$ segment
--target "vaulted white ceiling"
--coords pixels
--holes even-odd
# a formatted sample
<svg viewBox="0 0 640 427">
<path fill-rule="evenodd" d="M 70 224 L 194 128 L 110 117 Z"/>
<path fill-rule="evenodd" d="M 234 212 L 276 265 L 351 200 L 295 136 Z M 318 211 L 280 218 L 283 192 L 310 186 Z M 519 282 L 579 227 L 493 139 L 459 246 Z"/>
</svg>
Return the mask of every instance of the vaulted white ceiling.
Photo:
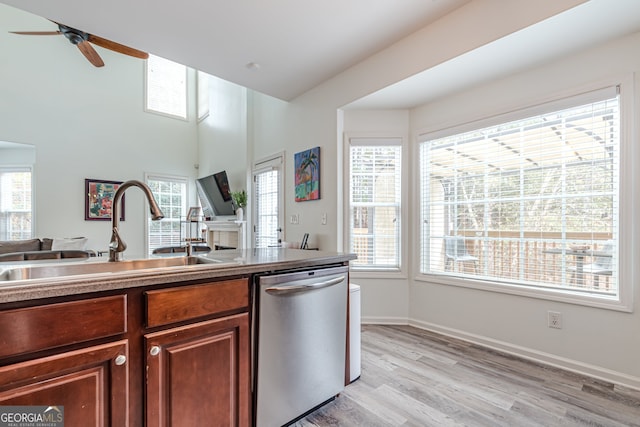
<svg viewBox="0 0 640 427">
<path fill-rule="evenodd" d="M 281 99 L 290 100 L 327 79 L 466 3 L 471 0 L 402 0 L 400 5 L 397 0 L 218 0 L 146 1 L 112 0 L 97 3 L 84 0 L 2 0 L 7 4 L 108 39 L 167 58 Z M 27 28 L 23 30 L 58 30 L 56 25 L 43 19 L 41 28 Z"/>
<path fill-rule="evenodd" d="M 44 17 L 38 28 L 13 28 L 9 30 L 56 30 L 56 26 L 49 19 L 167 58 L 283 100 L 291 100 L 420 29 L 437 24 L 441 18 L 462 7 L 478 7 L 504 0 L 250 0 L 187 0 L 172 2 L 167 0 L 145 1 L 112 0 L 98 3 L 76 0 L 1 0 L 5 3 Z M 453 91 L 567 54 L 586 46 L 628 33 L 640 30 L 640 0 L 590 0 L 567 11 L 440 64 L 352 103 L 349 108 L 408 108 Z M 456 29 L 452 27 L 450 37 L 455 38 Z"/>
</svg>

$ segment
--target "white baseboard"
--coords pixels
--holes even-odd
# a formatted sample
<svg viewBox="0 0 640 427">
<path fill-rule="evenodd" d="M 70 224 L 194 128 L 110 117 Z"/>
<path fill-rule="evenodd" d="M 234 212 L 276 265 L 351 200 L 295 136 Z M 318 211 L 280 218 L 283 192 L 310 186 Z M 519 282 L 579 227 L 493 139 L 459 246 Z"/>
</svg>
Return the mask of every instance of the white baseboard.
<svg viewBox="0 0 640 427">
<path fill-rule="evenodd" d="M 536 362 L 548 365 L 609 382 L 640 390 L 640 378 L 592 365 L 524 347 L 518 346 L 508 343 L 450 328 L 444 327 L 434 324 L 422 321 L 410 319 L 407 322 L 405 318 L 405 323 L 381 323 L 384 324 L 405 324 L 466 341 Z"/>
<path fill-rule="evenodd" d="M 408 319 L 403 317 L 361 317 L 361 324 L 368 324 L 389 325 L 408 325 L 410 324 Z"/>
</svg>

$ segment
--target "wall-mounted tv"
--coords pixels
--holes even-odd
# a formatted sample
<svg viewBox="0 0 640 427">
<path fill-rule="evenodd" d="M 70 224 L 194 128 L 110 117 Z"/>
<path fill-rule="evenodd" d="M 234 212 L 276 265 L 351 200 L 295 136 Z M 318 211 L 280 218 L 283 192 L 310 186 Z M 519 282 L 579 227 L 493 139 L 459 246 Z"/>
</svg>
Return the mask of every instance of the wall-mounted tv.
<svg viewBox="0 0 640 427">
<path fill-rule="evenodd" d="M 206 218 L 210 218 L 214 220 L 220 220 L 235 219 L 235 213 L 231 195 L 231 191 L 227 176 L 226 171 L 222 171 L 217 173 L 197 179 L 196 184 L 198 194 L 203 210 L 203 214 Z"/>
</svg>

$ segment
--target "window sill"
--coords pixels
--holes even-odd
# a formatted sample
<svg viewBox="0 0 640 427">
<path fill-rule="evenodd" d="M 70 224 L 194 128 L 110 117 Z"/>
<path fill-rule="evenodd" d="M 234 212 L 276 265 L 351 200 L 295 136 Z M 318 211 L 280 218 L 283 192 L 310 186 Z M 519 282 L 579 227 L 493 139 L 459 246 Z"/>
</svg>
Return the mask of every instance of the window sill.
<svg viewBox="0 0 640 427">
<path fill-rule="evenodd" d="M 473 289 L 514 295 L 531 298 L 554 301 L 572 304 L 618 311 L 625 312 L 632 312 L 632 304 L 624 302 L 620 295 L 616 296 L 611 296 L 600 294 L 574 291 L 569 289 L 565 290 L 559 289 L 540 289 L 530 286 L 511 283 L 499 282 L 494 282 L 469 278 L 439 275 L 422 274 L 415 277 L 415 282 L 425 282 Z"/>
</svg>

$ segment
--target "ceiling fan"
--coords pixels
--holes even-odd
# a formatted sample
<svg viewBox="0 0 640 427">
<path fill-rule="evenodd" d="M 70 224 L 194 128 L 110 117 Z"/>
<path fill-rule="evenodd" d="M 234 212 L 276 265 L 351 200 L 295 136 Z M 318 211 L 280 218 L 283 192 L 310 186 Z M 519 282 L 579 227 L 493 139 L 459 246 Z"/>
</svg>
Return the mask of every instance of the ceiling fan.
<svg viewBox="0 0 640 427">
<path fill-rule="evenodd" d="M 104 66 L 104 62 L 92 45 L 91 43 L 116 52 L 142 59 L 147 59 L 149 55 L 145 52 L 111 41 L 59 23 L 51 21 L 58 25 L 59 31 L 15 31 L 10 33 L 24 35 L 56 35 L 63 34 L 72 44 L 77 46 L 78 48 L 88 61 L 96 67 L 100 67 Z"/>
</svg>

